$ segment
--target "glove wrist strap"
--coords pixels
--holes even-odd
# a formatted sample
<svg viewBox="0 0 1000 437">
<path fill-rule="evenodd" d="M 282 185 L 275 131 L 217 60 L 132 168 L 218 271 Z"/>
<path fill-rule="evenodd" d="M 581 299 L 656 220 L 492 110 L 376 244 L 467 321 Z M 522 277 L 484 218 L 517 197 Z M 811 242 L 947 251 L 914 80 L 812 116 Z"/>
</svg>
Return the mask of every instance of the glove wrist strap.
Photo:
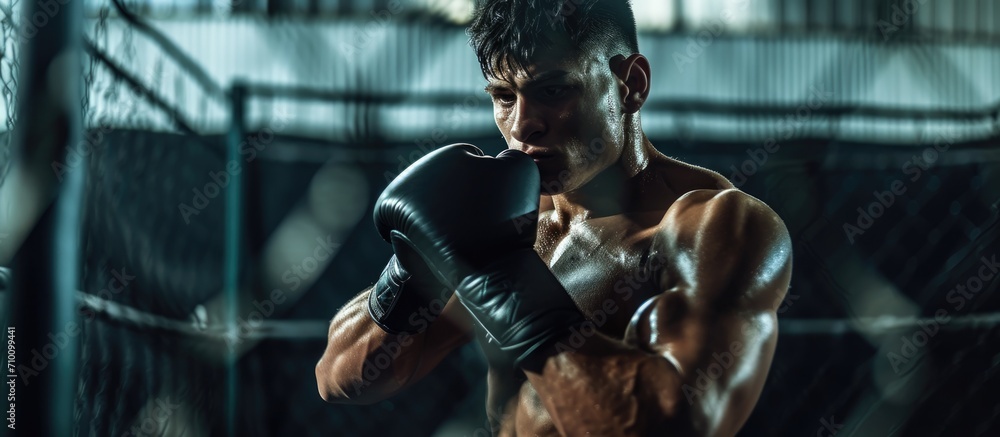
<svg viewBox="0 0 1000 437">
<path fill-rule="evenodd" d="M 369 313 L 374 322 L 382 329 L 391 334 L 412 334 L 417 333 L 427 326 L 427 323 L 411 324 L 411 316 L 418 314 L 421 306 L 426 304 L 417 290 L 406 290 L 408 281 L 412 276 L 399 263 L 398 259 L 393 255 L 376 283 L 370 291 L 368 302 Z"/>
</svg>

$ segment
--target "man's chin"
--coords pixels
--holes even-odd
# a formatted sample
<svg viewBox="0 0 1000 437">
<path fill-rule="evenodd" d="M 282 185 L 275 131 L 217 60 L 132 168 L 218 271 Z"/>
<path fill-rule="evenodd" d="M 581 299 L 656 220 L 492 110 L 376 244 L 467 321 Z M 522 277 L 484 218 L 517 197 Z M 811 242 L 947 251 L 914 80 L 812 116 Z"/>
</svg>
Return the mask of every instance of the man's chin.
<svg viewBox="0 0 1000 437">
<path fill-rule="evenodd" d="M 541 172 L 541 194 L 550 196 L 564 193 L 569 190 L 569 185 L 571 181 L 570 175 L 568 171 L 564 170 L 553 175 L 551 172 Z"/>
</svg>

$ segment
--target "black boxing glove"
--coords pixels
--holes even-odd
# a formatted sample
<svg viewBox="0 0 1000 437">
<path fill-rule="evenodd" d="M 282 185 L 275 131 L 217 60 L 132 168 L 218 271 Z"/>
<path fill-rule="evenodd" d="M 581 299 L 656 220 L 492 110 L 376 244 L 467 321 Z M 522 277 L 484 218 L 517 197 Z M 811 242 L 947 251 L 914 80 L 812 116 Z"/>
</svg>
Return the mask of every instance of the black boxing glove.
<svg viewBox="0 0 1000 437">
<path fill-rule="evenodd" d="M 392 334 L 420 332 L 439 315 L 454 288 L 464 275 L 460 271 L 473 268 L 483 248 L 475 242 L 482 239 L 481 231 L 492 227 L 494 244 L 498 247 L 509 245 L 519 236 L 514 221 L 519 216 L 537 213 L 537 188 L 534 203 L 512 192 L 489 199 L 474 196 L 478 189 L 471 183 L 482 178 L 494 178 L 494 183 L 503 183 L 503 178 L 516 179 L 524 176 L 507 170 L 509 164 L 502 158 L 484 157 L 482 151 L 472 145 L 458 144 L 444 147 L 418 160 L 402 173 L 385 189 L 376 202 L 374 213 L 375 224 L 382 237 L 393 246 L 395 252 L 369 296 L 368 307 L 372 319 L 384 330 Z"/>
<path fill-rule="evenodd" d="M 458 297 L 485 333 L 488 342 L 494 343 L 517 366 L 525 365 L 534 351 L 569 332 L 569 327 L 582 322 L 583 316 L 565 290 L 533 249 L 537 231 L 538 201 L 540 194 L 540 177 L 534 161 L 525 154 L 511 150 L 504 151 L 495 158 L 483 156 L 479 149 L 469 145 L 451 145 L 431 153 L 408 168 L 385 190 L 376 205 L 376 224 L 386 241 L 414 249 L 444 284 L 457 286 Z"/>
<path fill-rule="evenodd" d="M 523 249 L 508 254 L 474 274 L 467 276 L 456 290 L 459 299 L 486 334 L 488 342 L 494 343 L 516 367 L 534 366 L 533 353 L 570 333 L 569 327 L 583 323 L 585 318 L 572 299 L 534 250 Z"/>
<path fill-rule="evenodd" d="M 465 276 L 486 266 L 503 253 L 519 248 L 532 246 L 535 239 L 535 229 L 525 229 L 523 223 L 537 219 L 540 184 L 538 171 L 531 158 L 522 153 L 510 150 L 503 152 L 496 158 L 484 156 L 481 150 L 469 144 L 456 144 L 443 147 L 425 156 L 410 166 L 388 185 L 376 202 L 374 216 L 376 227 L 382 237 L 400 252 L 411 253 L 425 263 L 443 284 L 453 289 Z"/>
</svg>

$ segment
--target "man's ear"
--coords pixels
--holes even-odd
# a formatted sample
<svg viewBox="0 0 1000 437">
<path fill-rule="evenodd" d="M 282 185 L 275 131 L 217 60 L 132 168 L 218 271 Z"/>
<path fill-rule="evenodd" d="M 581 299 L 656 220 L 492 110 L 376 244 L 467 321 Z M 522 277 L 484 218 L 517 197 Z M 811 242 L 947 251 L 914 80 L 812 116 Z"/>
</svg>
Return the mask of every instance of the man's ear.
<svg viewBox="0 0 1000 437">
<path fill-rule="evenodd" d="M 636 113 L 642 106 L 648 97 L 650 86 L 650 66 L 647 58 L 640 54 L 633 54 L 627 57 L 619 55 L 611 59 L 612 70 L 618 80 L 619 94 L 624 113 Z"/>
</svg>

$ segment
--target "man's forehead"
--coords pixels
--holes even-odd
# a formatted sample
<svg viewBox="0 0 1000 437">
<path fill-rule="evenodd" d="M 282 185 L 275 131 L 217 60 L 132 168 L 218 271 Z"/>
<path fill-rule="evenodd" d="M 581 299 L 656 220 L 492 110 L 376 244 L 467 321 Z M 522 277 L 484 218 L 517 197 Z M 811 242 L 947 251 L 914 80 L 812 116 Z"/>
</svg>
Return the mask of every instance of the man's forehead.
<svg viewBox="0 0 1000 437">
<path fill-rule="evenodd" d="M 593 68 L 598 61 L 596 58 L 572 55 L 568 56 L 564 52 L 563 56 L 541 56 L 536 60 L 526 65 L 523 69 L 515 68 L 512 63 L 507 63 L 507 68 L 503 71 L 496 71 L 487 78 L 489 85 L 524 85 L 557 79 L 582 77 L 591 74 Z"/>
<path fill-rule="evenodd" d="M 535 83 L 537 83 L 574 76 L 573 72 L 558 67 L 551 69 L 541 69 L 537 68 L 529 71 L 518 71 L 505 77 L 503 76 L 491 76 L 488 80 L 489 85 L 494 86 L 526 86 Z"/>
</svg>

